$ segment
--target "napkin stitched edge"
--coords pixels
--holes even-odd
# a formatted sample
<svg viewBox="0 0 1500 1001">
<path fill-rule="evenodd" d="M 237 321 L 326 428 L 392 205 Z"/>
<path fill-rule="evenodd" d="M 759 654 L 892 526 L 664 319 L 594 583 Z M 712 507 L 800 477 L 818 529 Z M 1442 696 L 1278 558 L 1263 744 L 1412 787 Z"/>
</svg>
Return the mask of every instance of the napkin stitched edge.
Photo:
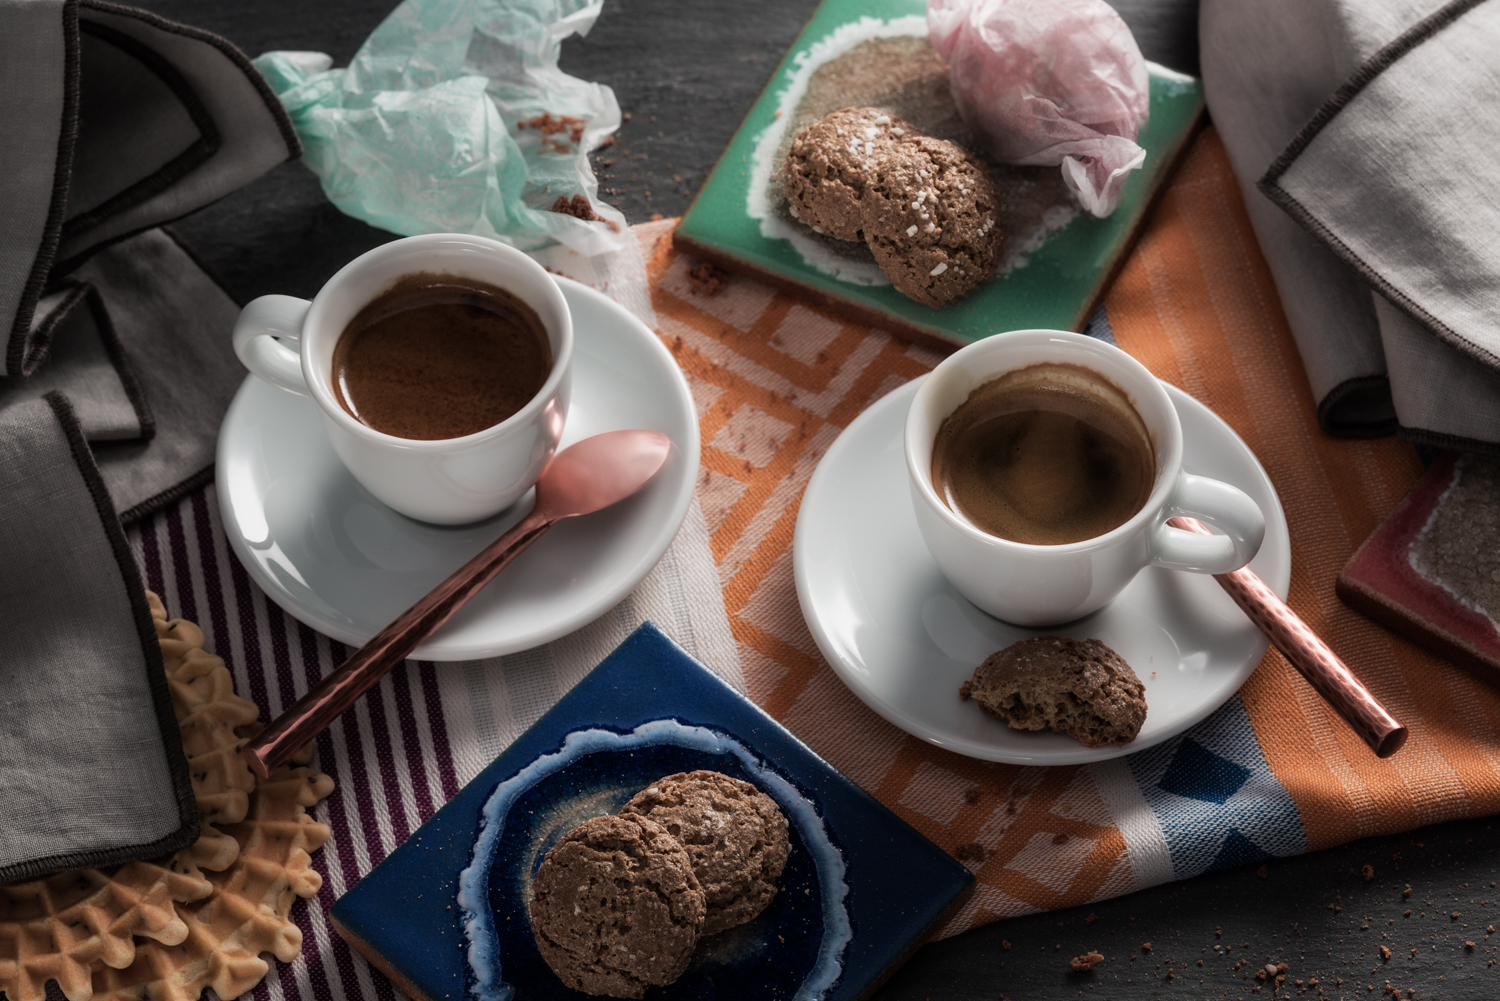
<svg viewBox="0 0 1500 1001">
<path fill-rule="evenodd" d="M 28 277 L 23 287 L 6 350 L 5 372 L 25 377 L 32 373 L 45 357 L 32 352 L 31 324 L 36 306 L 48 281 L 56 252 L 61 244 L 61 233 L 65 215 L 74 149 L 78 131 L 80 95 L 80 67 L 79 0 L 65 0 L 62 12 L 65 57 L 63 95 L 63 115 L 55 158 L 51 198 L 40 242 Z"/>
<path fill-rule="evenodd" d="M 288 115 L 268 83 L 245 54 L 225 38 L 210 32 L 164 18 L 145 10 L 104 0 L 67 0 L 71 4 L 78 4 L 85 9 L 133 19 L 159 31 L 175 34 L 213 47 L 246 77 L 266 106 L 286 146 L 288 161 L 301 158 L 303 147 Z M 140 227 L 97 242 L 52 267 L 47 275 L 60 276 L 76 270 L 99 252 L 151 229 L 163 227 L 178 216 L 157 219 Z M 105 204 L 113 206 L 111 216 L 167 189 L 187 175 L 216 151 L 217 145 L 186 168 L 177 170 L 167 183 L 144 190 L 162 173 L 177 166 L 177 159 L 131 188 L 127 193 L 139 192 L 140 197 L 117 205 L 118 195 Z M 76 93 L 73 103 L 64 110 L 73 117 L 64 127 L 71 130 L 68 161 L 71 165 L 72 144 L 77 128 Z M 47 253 L 49 263 L 62 242 L 61 223 L 58 236 Z M 69 40 L 70 47 L 78 48 L 81 28 L 74 27 Z M 195 93 L 193 101 L 201 108 L 202 103 Z M 177 93 L 169 78 L 162 79 Z M 77 90 L 76 71 L 73 86 Z M 155 68 L 157 61 L 148 64 Z"/>
<path fill-rule="evenodd" d="M 34 878 L 64 870 L 97 867 L 168 854 L 196 842 L 201 828 L 187 762 L 165 672 L 164 662 L 139 569 L 79 423 L 66 397 L 55 391 L 44 396 L 67 440 L 74 463 L 86 486 L 125 586 L 144 659 L 149 689 L 181 820 L 178 829 L 152 842 L 35 858 L 0 868 L 0 884 Z"/>
<path fill-rule="evenodd" d="M 1379 50 L 1351 76 L 1313 116 L 1269 167 L 1257 183 L 1259 190 L 1363 278 L 1384 297 L 1420 322 L 1445 342 L 1488 365 L 1500 367 L 1500 358 L 1461 336 L 1395 287 L 1336 235 L 1292 194 L 1279 185 L 1280 179 L 1325 127 L 1371 83 L 1393 64 L 1486 0 L 1451 0 Z M 1452 437 L 1439 433 L 1428 433 L 1437 438 Z"/>
</svg>

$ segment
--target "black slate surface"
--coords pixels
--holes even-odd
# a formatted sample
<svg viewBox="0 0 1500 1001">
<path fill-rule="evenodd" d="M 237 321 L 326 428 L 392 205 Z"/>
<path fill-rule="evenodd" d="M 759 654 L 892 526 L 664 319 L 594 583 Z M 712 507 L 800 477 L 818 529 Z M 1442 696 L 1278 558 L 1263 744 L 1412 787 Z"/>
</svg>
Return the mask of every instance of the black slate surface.
<svg viewBox="0 0 1500 1001">
<path fill-rule="evenodd" d="M 1305 990 L 1309 997 L 1384 998 L 1386 981 L 1420 998 L 1500 998 L 1500 966 L 1489 966 L 1500 938 L 1485 934 L 1500 909 L 1500 838 L 1490 820 L 1457 822 L 1268 864 L 1263 880 L 1251 867 L 1174 883 L 1089 907 L 1004 921 L 922 949 L 875 997 L 880 1001 L 1037 1001 L 1084 996 L 1107 998 L 1261 998 L 1273 993 L 1251 977 L 1269 959 L 1288 963 L 1288 977 L 1278 996 Z M 681 214 L 815 5 L 815 0 L 609 0 L 590 37 L 564 42 L 563 69 L 612 86 L 630 120 L 620 129 L 616 146 L 595 156 L 616 163 L 601 172 L 601 185 L 632 222 Z M 345 261 L 392 236 L 343 216 L 324 199 L 314 176 L 294 162 L 176 226 L 241 299 L 272 292 L 309 296 Z M 142 0 L 149 10 L 223 34 L 252 55 L 271 48 L 321 50 L 342 66 L 393 4 L 377 0 Z M 1196 0 L 1118 0 L 1147 57 L 1187 72 L 1196 72 Z M 1094 948 L 1110 958 L 1089 974 L 1073 974 L 1066 960 Z M 1388 963 L 1378 956 L 1381 943 L 1394 951 Z M 1367 883 L 1359 870 L 1368 863 L 1376 873 Z"/>
</svg>

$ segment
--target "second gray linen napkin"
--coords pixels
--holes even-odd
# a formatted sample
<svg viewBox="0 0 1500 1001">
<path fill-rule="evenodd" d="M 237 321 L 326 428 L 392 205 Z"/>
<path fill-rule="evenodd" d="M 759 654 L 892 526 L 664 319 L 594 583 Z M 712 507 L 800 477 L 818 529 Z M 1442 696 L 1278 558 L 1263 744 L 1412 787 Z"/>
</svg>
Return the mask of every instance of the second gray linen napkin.
<svg viewBox="0 0 1500 1001">
<path fill-rule="evenodd" d="M 1241 185 L 1252 223 L 1275 280 L 1319 407 L 1320 422 L 1329 433 L 1359 437 L 1399 432 L 1417 443 L 1500 451 L 1500 343 L 1484 320 L 1500 305 L 1500 259 L 1492 238 L 1500 228 L 1500 49 L 1500 5 L 1464 0 L 1260 0 L 1203 0 L 1199 40 L 1208 105 Z"/>
</svg>

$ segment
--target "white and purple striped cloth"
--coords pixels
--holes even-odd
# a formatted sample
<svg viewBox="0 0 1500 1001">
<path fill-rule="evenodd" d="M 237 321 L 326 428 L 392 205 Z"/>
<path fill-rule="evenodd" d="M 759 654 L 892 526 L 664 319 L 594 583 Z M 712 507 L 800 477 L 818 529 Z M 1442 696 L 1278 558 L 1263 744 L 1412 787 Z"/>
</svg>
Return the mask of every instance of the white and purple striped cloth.
<svg viewBox="0 0 1500 1001">
<path fill-rule="evenodd" d="M 260 1001 L 361 998 L 393 999 L 404 996 L 333 932 L 326 915 L 330 905 L 388 855 L 639 625 L 648 619 L 739 691 L 744 686 L 701 511 L 695 500 L 676 539 L 655 569 L 618 605 L 593 623 L 544 647 L 483 661 L 441 663 L 410 661 L 392 672 L 317 738 L 312 765 L 336 779 L 336 791 L 314 811 L 333 830 L 331 839 L 312 859 L 324 882 L 316 898 L 293 905 L 292 917 L 305 935 L 301 955 L 289 966 L 273 962 L 271 974 L 249 995 Z M 148 586 L 162 598 L 169 615 L 191 620 L 203 628 L 207 649 L 225 659 L 239 694 L 255 702 L 268 722 L 353 652 L 284 613 L 253 583 L 230 549 L 222 526 L 215 489 L 211 485 L 133 527 L 128 534 Z M 562 250 L 542 258 L 546 265 L 604 289 L 654 327 L 643 264 L 634 247 L 614 261 L 585 260 Z"/>
<path fill-rule="evenodd" d="M 531 651 L 483 661 L 442 663 L 408 660 L 316 739 L 313 767 L 335 778 L 336 791 L 314 811 L 316 819 L 331 826 L 332 838 L 312 859 L 324 882 L 317 898 L 294 905 L 291 915 L 305 936 L 301 956 L 290 965 L 278 964 L 252 995 L 258 1001 L 289 999 L 397 998 L 403 995 L 333 933 L 326 916 L 328 907 L 391 852 L 642 622 L 649 619 L 733 686 L 744 689 L 701 514 L 695 502 L 675 542 L 652 573 L 614 609 L 578 632 Z M 149 588 L 161 597 L 170 615 L 195 621 L 204 631 L 208 650 L 226 659 L 238 693 L 259 705 L 262 720 L 272 719 L 353 651 L 285 614 L 254 584 L 230 550 L 221 525 L 214 487 L 209 486 L 139 524 L 129 534 Z"/>
</svg>

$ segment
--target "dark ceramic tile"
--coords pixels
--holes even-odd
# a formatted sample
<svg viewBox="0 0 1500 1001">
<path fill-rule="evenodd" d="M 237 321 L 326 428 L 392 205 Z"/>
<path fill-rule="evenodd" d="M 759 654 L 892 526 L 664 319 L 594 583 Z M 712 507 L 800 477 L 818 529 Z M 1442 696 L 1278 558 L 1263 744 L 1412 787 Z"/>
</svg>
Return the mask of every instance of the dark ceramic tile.
<svg viewBox="0 0 1500 1001">
<path fill-rule="evenodd" d="M 708 767 L 753 782 L 777 799 L 791 824 L 792 853 L 771 907 L 753 922 L 703 941 L 689 971 L 674 985 L 649 991 L 649 998 L 860 998 L 882 980 L 970 887 L 972 874 L 812 752 L 764 712 L 703 668 L 648 623 L 632 636 L 376 869 L 335 904 L 331 913 L 340 932 L 414 997 L 433 1000 L 469 997 L 476 986 L 459 890 L 464 870 L 478 940 L 495 943 L 499 968 L 483 995 L 501 998 L 583 998 L 563 986 L 542 962 L 532 941 L 524 900 L 535 867 L 558 837 L 584 818 L 616 810 L 635 792 L 662 774 Z M 825 991 L 807 990 L 821 978 L 832 984 Z M 498 822 L 481 827 L 486 811 Z"/>
</svg>

